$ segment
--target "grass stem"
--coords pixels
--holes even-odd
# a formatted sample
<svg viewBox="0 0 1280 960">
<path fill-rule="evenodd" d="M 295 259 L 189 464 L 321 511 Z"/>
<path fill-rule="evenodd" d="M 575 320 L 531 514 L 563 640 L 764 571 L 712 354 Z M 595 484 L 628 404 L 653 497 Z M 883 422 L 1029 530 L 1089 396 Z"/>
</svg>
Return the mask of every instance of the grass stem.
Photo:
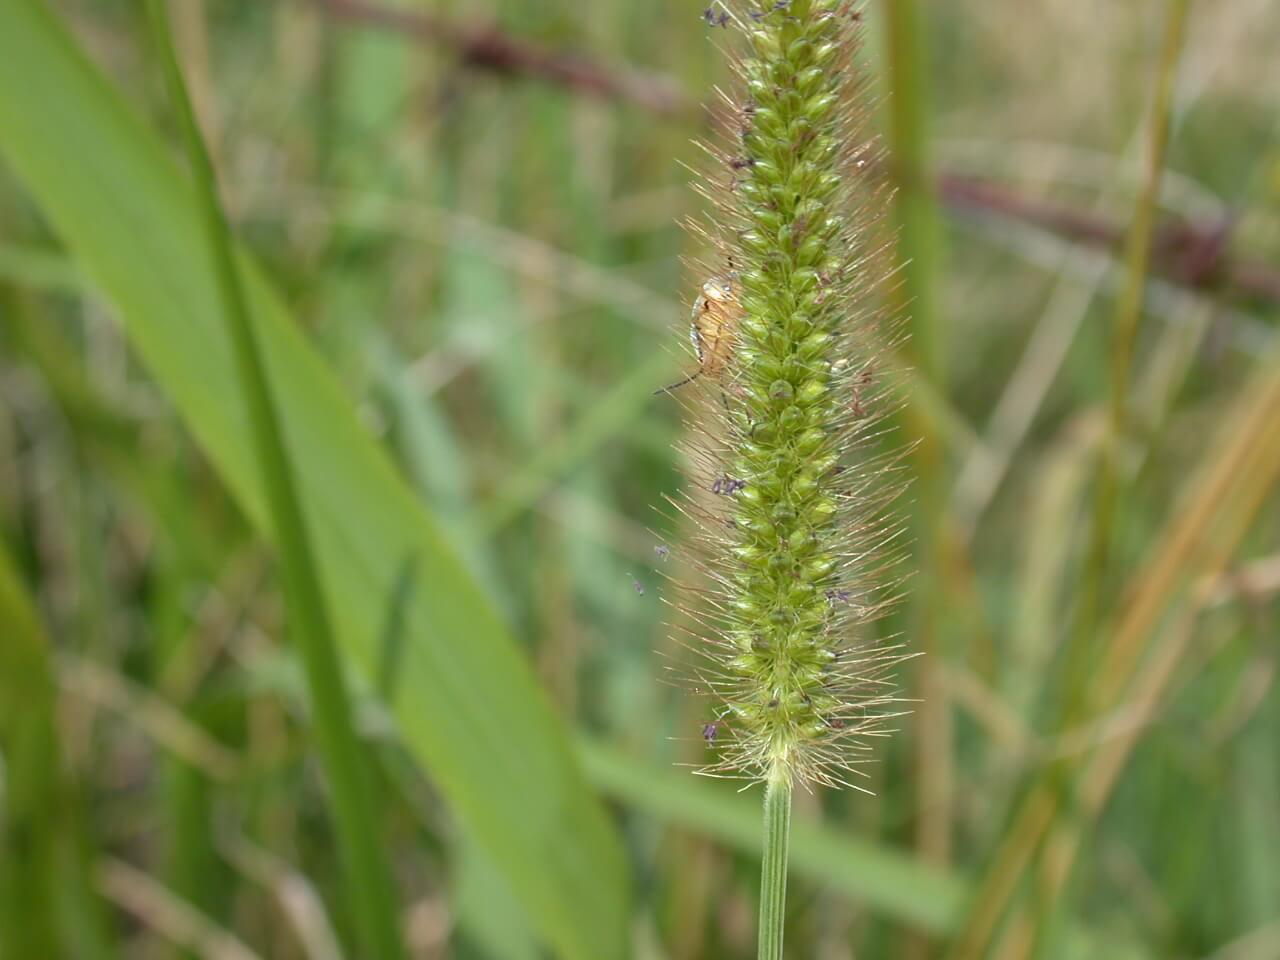
<svg viewBox="0 0 1280 960">
<path fill-rule="evenodd" d="M 1077 645 L 1089 648 L 1088 637 L 1095 632 L 1109 561 L 1112 526 L 1120 490 L 1118 471 L 1119 450 L 1124 437 L 1133 354 L 1141 320 L 1151 262 L 1153 235 L 1170 132 L 1170 122 L 1177 69 L 1185 34 L 1191 0 L 1170 0 L 1148 129 L 1142 187 L 1139 194 L 1124 249 L 1124 283 L 1112 327 L 1107 429 L 1101 451 L 1080 610 L 1077 619 Z"/>
<path fill-rule="evenodd" d="M 264 361 L 257 342 L 210 156 L 201 137 L 173 46 L 165 0 L 148 0 L 148 12 L 169 96 L 177 114 L 194 180 L 219 285 L 225 319 L 234 349 L 255 450 L 262 470 L 278 551 L 292 634 L 299 650 L 307 678 L 320 755 L 332 795 L 334 821 L 346 877 L 346 888 L 363 956 L 384 960 L 403 957 L 394 892 L 388 862 L 378 843 L 365 769 L 352 723 L 352 713 L 302 510 L 300 492 L 294 479 Z"/>
<path fill-rule="evenodd" d="M 1059 729 L 1068 729 L 1088 715 L 1090 703 L 1102 709 L 1099 678 L 1109 671 L 1097 661 L 1106 641 L 1106 657 L 1111 657 L 1117 639 L 1102 629 L 1103 592 L 1110 563 L 1109 557 L 1116 504 L 1120 496 L 1119 453 L 1124 434 L 1133 354 L 1144 306 L 1157 207 L 1167 151 L 1177 69 L 1185 37 L 1191 0 L 1169 0 L 1163 40 L 1148 126 L 1144 178 L 1125 245 L 1125 280 L 1112 329 L 1107 429 L 1102 445 L 1085 565 L 1071 646 L 1063 670 L 1065 692 L 1058 722 Z M 1050 766 L 1028 790 L 1015 815 L 1014 823 L 992 860 L 965 925 L 950 954 L 953 960 L 965 960 L 987 955 L 999 936 L 999 924 L 1014 899 L 1029 862 L 1053 870 L 1043 842 L 1059 811 L 1078 788 L 1079 761 L 1068 757 Z M 1045 918 L 1056 905 L 1064 878 L 1052 876 L 1040 878 L 1035 906 Z"/>
<path fill-rule="evenodd" d="M 895 313 L 909 319 L 908 360 L 931 395 L 946 396 L 944 345 L 936 312 L 935 280 L 938 268 L 940 227 L 930 145 L 926 26 L 917 0 L 887 0 L 880 5 L 885 33 L 888 133 L 900 282 L 894 286 Z M 921 856 L 932 864 L 945 865 L 951 857 L 951 830 L 955 775 L 953 760 L 954 721 L 942 672 L 946 661 L 939 613 L 948 594 L 946 548 L 946 508 L 949 486 L 943 431 L 923 407 L 927 392 L 914 390 L 905 412 L 906 434 L 919 441 L 913 456 L 915 602 L 909 607 L 907 629 L 913 647 L 925 654 L 915 667 L 915 695 L 919 702 L 915 726 L 915 845 Z"/>
<path fill-rule="evenodd" d="M 773 777 L 766 784 L 764 800 L 764 824 L 758 955 L 759 960 L 781 960 L 783 953 L 786 887 L 791 811 L 791 783 L 784 773 Z"/>
</svg>

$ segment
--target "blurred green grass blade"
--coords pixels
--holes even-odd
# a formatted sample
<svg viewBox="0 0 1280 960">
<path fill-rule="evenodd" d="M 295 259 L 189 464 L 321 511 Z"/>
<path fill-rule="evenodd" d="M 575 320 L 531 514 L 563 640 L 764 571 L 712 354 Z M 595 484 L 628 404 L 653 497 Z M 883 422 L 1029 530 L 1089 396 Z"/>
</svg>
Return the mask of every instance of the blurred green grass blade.
<svg viewBox="0 0 1280 960">
<path fill-rule="evenodd" d="M 958 929 L 971 886 L 964 878 L 889 847 L 849 836 L 828 825 L 798 817 L 792 821 L 790 864 L 795 874 L 840 893 L 878 913 L 919 931 L 943 935 Z M 725 784 L 632 759 L 616 748 L 594 740 L 579 739 L 579 750 L 589 775 L 602 791 L 637 810 L 708 836 L 748 854 L 759 855 L 761 844 L 759 800 Z M 1073 924 L 1068 929 L 1065 956 L 1071 960 L 1134 960 L 1147 954 L 1122 938 L 1106 937 Z"/>
<path fill-rule="evenodd" d="M 4 551 L 0 548 L 0 703 L 0 752 L 4 775 L 0 824 L 0 949 L 4 956 L 56 956 L 62 953 L 55 902 L 57 826 L 52 813 L 59 807 L 56 741 L 54 714 L 55 697 L 45 642 L 22 587 Z"/>
<path fill-rule="evenodd" d="M 604 393 L 587 414 L 531 457 L 478 513 L 476 525 L 485 535 L 493 536 L 530 507 L 569 470 L 605 441 L 635 421 L 637 411 L 647 403 L 661 401 L 653 396 L 655 386 L 669 381 L 672 359 L 663 352 L 652 354 Z"/>
<path fill-rule="evenodd" d="M 928 15 L 918 0 L 891 0 L 881 5 L 885 42 L 890 178 L 896 190 L 893 218 L 898 229 L 897 248 L 903 282 L 892 292 L 903 315 L 909 317 L 910 340 L 906 350 L 925 381 L 938 387 L 944 379 L 944 343 L 936 312 L 935 284 L 940 232 L 930 142 L 925 35 Z"/>
<path fill-rule="evenodd" d="M 250 416 L 250 432 L 265 488 L 287 601 L 290 639 L 299 650 L 306 670 L 317 746 L 325 772 L 345 880 L 343 899 L 353 916 L 364 956 L 389 960 L 405 956 L 398 919 L 399 907 L 387 854 L 380 843 L 378 808 L 369 787 L 371 782 L 352 723 L 352 712 L 328 610 L 328 599 L 321 588 L 291 458 L 284 445 L 273 386 L 267 376 L 239 272 L 229 226 L 222 208 L 212 162 L 201 134 L 178 62 L 169 24 L 167 0 L 147 0 L 147 12 L 171 107 L 176 112 L 199 202 L 218 287 L 218 306 L 234 348 L 240 389 Z"/>
<path fill-rule="evenodd" d="M 1089 675 L 1097 655 L 1098 624 L 1105 616 L 1106 585 L 1111 578 L 1112 541 L 1125 484 L 1120 473 L 1121 447 L 1128 424 L 1133 360 L 1145 303 L 1160 195 L 1170 138 L 1176 79 L 1189 20 L 1190 0 L 1168 0 L 1161 54 L 1157 67 L 1154 95 L 1146 131 L 1146 150 L 1142 186 L 1125 241 L 1124 264 L 1125 278 L 1104 357 L 1110 366 L 1107 431 L 1101 448 L 1093 501 L 1088 545 L 1082 574 L 1073 645 L 1065 670 L 1068 710 L 1078 710 L 1087 693 Z"/>
<path fill-rule="evenodd" d="M 89 886 L 76 799 L 61 769 L 56 716 L 56 693 L 48 642 L 30 599 L 4 547 L 0 545 L 0 768 L 4 775 L 0 797 L 0 957 L 82 957 L 91 960 L 112 955 L 97 899 Z"/>
<path fill-rule="evenodd" d="M 1280 807 L 1280 760 L 1269 732 L 1280 726 L 1280 701 L 1273 696 L 1258 720 L 1234 746 L 1237 812 L 1232 825 L 1233 840 L 1238 845 L 1240 863 L 1238 908 L 1241 930 L 1259 927 L 1274 919 L 1276 906 L 1280 901 L 1280 822 L 1274 814 Z"/>
<path fill-rule="evenodd" d="M 524 917 L 499 869 L 484 853 L 472 844 L 465 844 L 462 849 L 454 900 L 459 930 L 463 939 L 469 944 L 474 943 L 486 957 L 496 960 L 538 960 L 539 954 Z"/>
<path fill-rule="evenodd" d="M 962 882 L 939 869 L 917 862 L 904 854 L 835 833 L 831 828 L 797 817 L 792 823 L 791 866 L 796 871 L 874 909 L 918 929 L 941 933 L 952 929 L 965 892 Z M 590 777 L 607 793 L 640 810 L 711 836 L 740 850 L 758 855 L 761 845 L 759 798 L 676 770 L 659 770 L 631 759 L 611 747 L 592 741 L 582 741 L 579 746 Z"/>
<path fill-rule="evenodd" d="M 940 232 L 932 157 L 928 84 L 927 35 L 933 19 L 921 0 L 886 0 L 879 5 L 885 33 L 889 176 L 895 192 L 893 210 L 900 284 L 891 284 L 892 309 L 907 320 L 906 358 L 916 372 L 904 411 L 906 434 L 916 443 L 912 481 L 913 527 L 912 586 L 903 629 L 913 649 L 925 655 L 915 665 L 911 693 L 919 702 L 913 724 L 916 749 L 913 781 L 916 848 L 933 862 L 945 865 L 952 857 L 957 775 L 953 755 L 955 722 L 941 668 L 947 661 L 948 620 L 943 599 L 953 590 L 948 578 L 955 565 L 948 556 L 946 501 L 950 484 L 942 424 L 931 415 L 924 397 L 946 397 L 945 340 L 937 309 L 936 281 L 940 249 Z M 929 386 L 919 399 L 917 384 Z"/>
<path fill-rule="evenodd" d="M 0 247 L 0 279 L 6 279 L 25 286 L 57 292 L 78 293 L 83 287 L 82 280 L 72 264 L 57 252 L 5 245 Z"/>
<path fill-rule="evenodd" d="M 406 556 L 418 557 L 420 584 L 404 617 L 409 636 L 393 710 L 404 742 L 437 782 L 464 826 L 500 866 L 538 931 L 565 956 L 599 960 L 623 955 L 626 935 L 626 881 L 620 844 L 578 770 L 564 732 L 492 607 L 386 459 L 357 424 L 347 399 L 251 264 L 241 261 L 247 294 L 271 381 L 278 386 L 286 444 L 297 468 L 323 586 L 331 598 L 339 644 L 366 684 L 375 676 L 387 606 Z M 100 79 L 44 5 L 34 0 L 8 0 L 0 6 L 0 149 L 92 279 L 119 308 L 131 340 L 259 530 L 268 530 L 266 504 L 238 390 L 231 350 L 214 305 L 217 299 L 193 195 L 159 144 Z"/>
</svg>

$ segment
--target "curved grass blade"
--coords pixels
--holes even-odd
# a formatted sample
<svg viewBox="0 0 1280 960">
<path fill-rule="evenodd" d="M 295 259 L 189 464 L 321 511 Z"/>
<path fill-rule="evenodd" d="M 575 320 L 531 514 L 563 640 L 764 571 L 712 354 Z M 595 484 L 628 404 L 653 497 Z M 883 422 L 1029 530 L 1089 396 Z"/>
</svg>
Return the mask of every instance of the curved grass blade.
<svg viewBox="0 0 1280 960">
<path fill-rule="evenodd" d="M 171 105 L 176 112 L 198 196 L 218 287 L 218 304 L 233 344 L 242 395 L 250 414 L 251 434 L 266 493 L 285 589 L 292 637 L 306 669 L 316 739 L 332 799 L 333 816 L 345 873 L 346 891 L 364 955 L 392 960 L 405 954 L 399 931 L 397 900 L 387 855 L 380 845 L 368 775 L 353 726 L 351 708 L 331 626 L 327 599 L 321 588 L 290 457 L 285 449 L 275 397 L 265 369 L 236 263 L 232 236 L 221 204 L 212 163 L 198 126 L 177 58 L 168 21 L 167 0 L 148 0 L 147 9 Z"/>
<path fill-rule="evenodd" d="M 251 263 L 242 257 L 239 265 L 268 377 L 278 390 L 283 437 L 296 469 L 323 590 L 330 599 L 337 641 L 358 679 L 370 685 L 376 675 L 386 614 L 405 557 L 418 557 L 418 584 L 404 613 L 407 642 L 392 710 L 405 744 L 439 786 L 466 830 L 497 863 L 540 934 L 565 957 L 604 960 L 625 954 L 626 881 L 620 845 L 571 754 L 566 735 L 492 606 L 438 530 L 358 423 L 347 399 Z M 34 0 L 13 0 L 0 5 L 0 150 L 91 278 L 118 308 L 132 342 L 258 529 L 270 531 L 267 507 L 229 341 L 215 306 L 218 297 L 193 193 L 158 142 L 89 65 L 45 5 Z"/>
</svg>

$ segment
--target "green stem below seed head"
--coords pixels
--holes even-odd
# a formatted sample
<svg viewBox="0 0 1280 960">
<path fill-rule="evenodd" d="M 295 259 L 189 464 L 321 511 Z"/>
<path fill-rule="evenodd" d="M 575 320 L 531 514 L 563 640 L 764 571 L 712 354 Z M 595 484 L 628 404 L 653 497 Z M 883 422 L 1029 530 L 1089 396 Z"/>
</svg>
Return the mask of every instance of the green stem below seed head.
<svg viewBox="0 0 1280 960">
<path fill-rule="evenodd" d="M 784 940 L 786 887 L 790 824 L 792 786 L 784 765 L 779 765 L 766 784 L 764 803 L 764 836 L 759 922 L 758 960 L 781 960 Z"/>
</svg>

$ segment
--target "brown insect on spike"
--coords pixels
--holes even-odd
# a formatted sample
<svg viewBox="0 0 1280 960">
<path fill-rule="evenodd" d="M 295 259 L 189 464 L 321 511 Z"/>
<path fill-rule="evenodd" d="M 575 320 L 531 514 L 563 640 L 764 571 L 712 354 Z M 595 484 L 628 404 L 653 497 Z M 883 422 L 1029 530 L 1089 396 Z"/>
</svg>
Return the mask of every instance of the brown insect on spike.
<svg viewBox="0 0 1280 960">
<path fill-rule="evenodd" d="M 655 391 L 655 395 L 677 389 L 705 374 L 717 380 L 733 359 L 737 328 L 743 315 L 743 309 L 739 301 L 736 283 L 732 276 L 717 276 L 705 281 L 692 309 L 690 336 L 700 365 L 698 369 L 680 381 Z"/>
</svg>

